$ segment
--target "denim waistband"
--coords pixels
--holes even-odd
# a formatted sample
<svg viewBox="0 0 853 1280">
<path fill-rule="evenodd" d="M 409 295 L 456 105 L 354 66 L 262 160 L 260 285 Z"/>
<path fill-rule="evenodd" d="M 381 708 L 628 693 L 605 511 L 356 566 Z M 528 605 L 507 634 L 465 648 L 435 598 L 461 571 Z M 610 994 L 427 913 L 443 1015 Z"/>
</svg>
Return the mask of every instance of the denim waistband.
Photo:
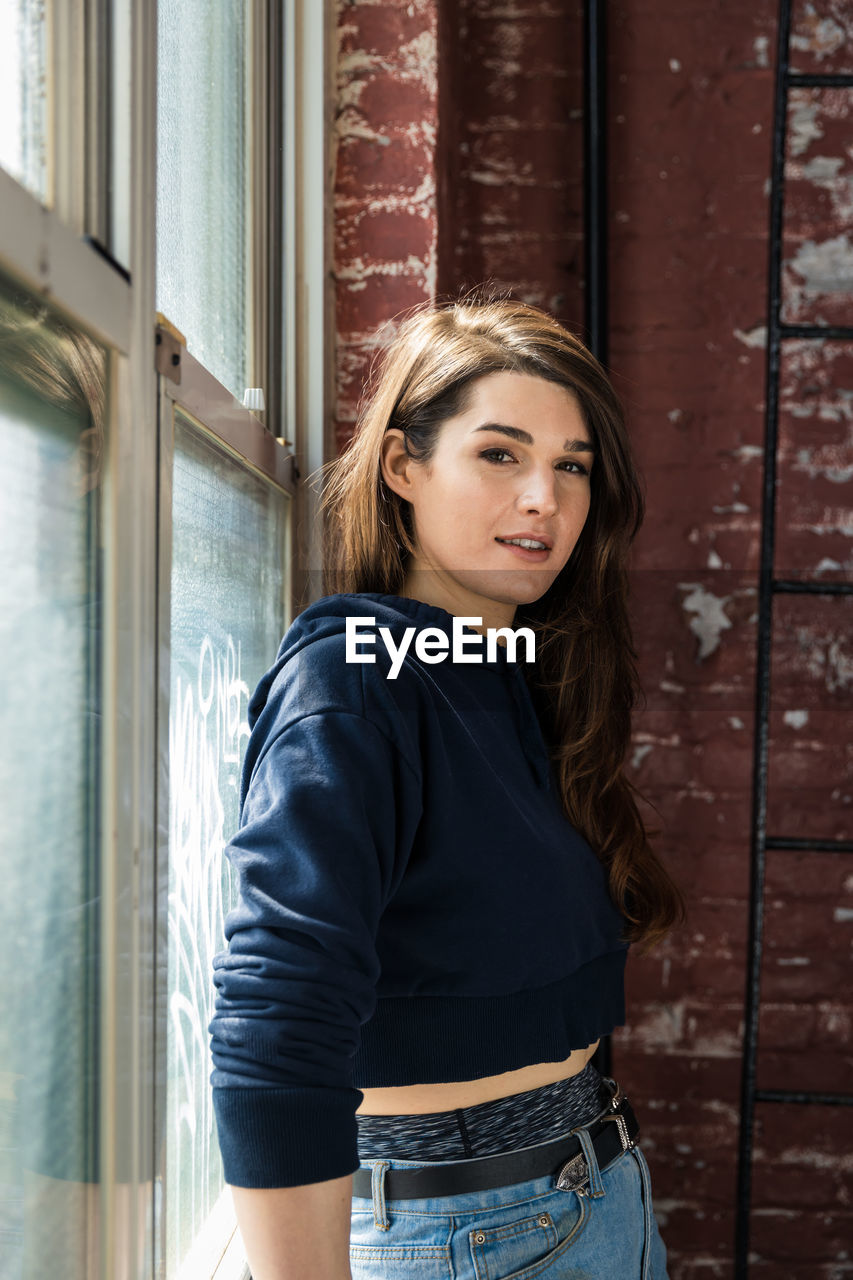
<svg viewBox="0 0 853 1280">
<path fill-rule="evenodd" d="M 357 1114 L 359 1159 L 364 1160 L 379 1157 L 419 1160 L 462 1160 L 496 1154 L 549 1141 L 594 1118 L 601 1109 L 604 1087 L 601 1075 L 590 1061 L 582 1071 L 571 1077 L 526 1091 L 472 1106 L 439 1112 L 385 1116 Z"/>
</svg>

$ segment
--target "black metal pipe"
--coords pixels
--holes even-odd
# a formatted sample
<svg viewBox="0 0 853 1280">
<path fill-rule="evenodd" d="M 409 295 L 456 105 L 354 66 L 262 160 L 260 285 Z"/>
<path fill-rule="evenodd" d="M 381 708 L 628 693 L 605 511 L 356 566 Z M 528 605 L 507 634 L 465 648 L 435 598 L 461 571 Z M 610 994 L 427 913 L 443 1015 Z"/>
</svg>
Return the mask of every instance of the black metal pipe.
<svg viewBox="0 0 853 1280">
<path fill-rule="evenodd" d="M 604 0 L 584 0 L 583 42 L 584 268 L 584 319 L 587 346 L 601 363 L 606 364 L 608 359 L 607 184 L 606 49 L 606 12 Z M 612 1043 L 609 1035 L 603 1037 L 591 1061 L 596 1069 L 605 1076 L 612 1076 Z"/>
<path fill-rule="evenodd" d="M 785 148 L 787 117 L 788 50 L 791 15 L 790 0 L 780 0 L 779 10 L 772 146 L 768 270 L 768 313 L 766 370 L 764 473 L 762 491 L 762 528 L 758 596 L 758 621 L 751 852 L 749 931 L 747 944 L 748 966 L 745 996 L 745 1025 L 741 1080 L 741 1104 L 735 1234 L 735 1280 L 748 1280 L 753 1138 L 763 925 L 767 799 L 771 652 L 779 390 L 781 282 Z"/>
<path fill-rule="evenodd" d="M 606 67 L 607 47 L 606 8 L 604 0 L 585 0 L 584 9 L 583 111 L 584 127 L 584 265 L 585 293 L 584 311 L 587 342 L 593 353 L 603 364 L 608 357 L 608 241 Z"/>
</svg>

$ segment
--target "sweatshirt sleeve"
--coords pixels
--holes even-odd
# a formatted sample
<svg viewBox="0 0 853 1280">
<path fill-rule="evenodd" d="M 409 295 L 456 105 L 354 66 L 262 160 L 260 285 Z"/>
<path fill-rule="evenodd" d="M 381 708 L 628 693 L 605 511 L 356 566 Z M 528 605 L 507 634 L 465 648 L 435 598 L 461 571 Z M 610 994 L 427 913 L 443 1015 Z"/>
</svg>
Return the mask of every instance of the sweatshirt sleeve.
<svg viewBox="0 0 853 1280">
<path fill-rule="evenodd" d="M 403 873 L 421 811 L 419 779 L 411 765 L 372 721 L 349 711 L 325 711 L 301 717 L 276 734 L 256 761 L 241 812 L 240 829 L 225 851 L 239 876 L 239 901 L 226 920 L 227 951 L 214 958 L 215 1010 L 211 1025 L 213 1100 L 226 1181 L 242 1187 L 285 1187 L 340 1177 L 358 1168 L 356 1111 L 364 1095 L 352 1086 L 351 1063 L 359 1044 L 360 1026 L 374 1014 L 379 964 L 375 942 L 380 916 Z"/>
</svg>

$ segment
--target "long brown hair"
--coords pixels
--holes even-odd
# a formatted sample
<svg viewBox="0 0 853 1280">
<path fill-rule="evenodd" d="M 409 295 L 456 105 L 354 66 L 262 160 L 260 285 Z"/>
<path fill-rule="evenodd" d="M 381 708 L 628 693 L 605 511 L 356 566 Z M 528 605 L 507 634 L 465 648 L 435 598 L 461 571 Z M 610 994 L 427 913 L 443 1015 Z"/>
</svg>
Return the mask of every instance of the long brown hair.
<svg viewBox="0 0 853 1280">
<path fill-rule="evenodd" d="M 528 673 L 528 681 L 559 782 L 564 811 L 608 870 L 609 894 L 628 920 L 624 936 L 645 954 L 687 916 L 684 896 L 651 846 L 624 763 L 631 732 L 631 715 L 640 695 L 628 610 L 627 553 L 643 519 L 644 504 L 620 403 L 603 367 L 577 337 L 539 307 L 477 291 L 461 299 L 417 306 L 407 314 L 390 345 L 373 366 L 355 435 L 341 454 L 319 470 L 326 482 L 320 505 L 325 518 L 324 591 L 399 593 L 414 546 L 410 504 L 383 485 L 380 466 L 381 439 L 391 426 L 403 429 L 407 453 L 424 463 L 432 456 L 443 421 L 466 410 L 475 378 L 508 369 L 541 377 L 566 387 L 575 394 L 596 450 L 589 515 L 570 559 L 543 597 L 516 610 L 515 624 L 534 628 L 537 660 Z"/>
</svg>

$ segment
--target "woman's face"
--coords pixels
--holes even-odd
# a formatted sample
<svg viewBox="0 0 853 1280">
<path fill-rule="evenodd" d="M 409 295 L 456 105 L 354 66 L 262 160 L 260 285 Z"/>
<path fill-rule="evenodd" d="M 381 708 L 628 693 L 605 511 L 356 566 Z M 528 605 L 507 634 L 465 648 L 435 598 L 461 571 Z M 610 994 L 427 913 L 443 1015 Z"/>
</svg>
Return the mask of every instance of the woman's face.
<svg viewBox="0 0 853 1280">
<path fill-rule="evenodd" d="M 484 374 L 471 384 L 472 396 L 468 409 L 443 423 L 434 454 L 428 464 L 414 462 L 405 455 L 401 430 L 389 429 L 383 441 L 383 476 L 386 484 L 412 505 L 416 555 L 408 566 L 404 594 L 444 608 L 453 614 L 482 617 L 486 626 L 509 625 L 517 606 L 540 599 L 565 565 L 577 541 L 589 511 L 593 444 L 575 396 L 566 388 L 539 377 L 513 371 Z M 532 550 L 509 542 L 520 538 L 538 543 Z"/>
</svg>

